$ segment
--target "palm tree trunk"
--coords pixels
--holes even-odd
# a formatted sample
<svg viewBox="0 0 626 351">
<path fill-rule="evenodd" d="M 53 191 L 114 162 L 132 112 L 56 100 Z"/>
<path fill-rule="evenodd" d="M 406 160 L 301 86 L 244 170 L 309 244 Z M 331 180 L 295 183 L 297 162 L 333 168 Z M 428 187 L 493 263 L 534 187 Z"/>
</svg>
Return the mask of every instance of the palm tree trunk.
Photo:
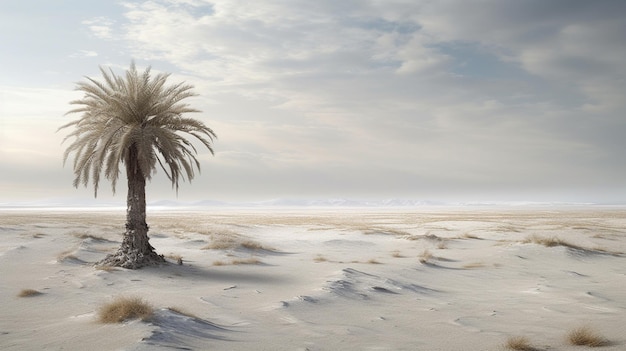
<svg viewBox="0 0 626 351">
<path fill-rule="evenodd" d="M 128 186 L 127 203 L 126 228 L 121 246 L 116 253 L 108 256 L 98 264 L 103 265 L 117 266 L 132 269 L 136 269 L 148 265 L 164 263 L 165 259 L 154 251 L 154 249 L 149 243 L 149 238 L 147 234 L 149 228 L 146 222 L 146 199 L 145 194 L 146 180 L 141 170 L 137 161 L 137 149 L 133 144 L 129 150 L 126 166 Z"/>
</svg>

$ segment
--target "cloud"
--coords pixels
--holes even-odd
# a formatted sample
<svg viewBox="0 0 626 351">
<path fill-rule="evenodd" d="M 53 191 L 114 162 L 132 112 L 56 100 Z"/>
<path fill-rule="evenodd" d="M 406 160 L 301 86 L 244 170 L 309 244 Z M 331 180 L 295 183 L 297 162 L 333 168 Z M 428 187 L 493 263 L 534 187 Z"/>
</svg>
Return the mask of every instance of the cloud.
<svg viewBox="0 0 626 351">
<path fill-rule="evenodd" d="M 234 1 L 217 1 L 212 8 L 215 12 L 198 17 L 187 7 L 179 7 L 166 2 L 153 2 L 130 5 L 126 15 L 130 22 L 127 33 L 128 39 L 135 42 L 138 54 L 155 59 L 166 59 L 194 72 L 200 72 L 206 78 L 214 77 L 224 85 L 267 83 L 278 78 L 286 78 L 319 74 L 352 74 L 370 70 L 373 66 L 400 65 L 394 57 L 390 57 L 386 47 L 376 47 L 376 41 L 384 34 L 393 33 L 400 24 L 389 24 L 383 27 L 374 19 L 367 16 L 354 18 L 347 14 L 359 9 L 357 5 L 350 7 L 327 2 L 318 2 L 314 5 L 304 5 L 300 3 L 286 3 L 269 1 L 250 6 Z M 414 50 L 403 54 L 416 60 L 424 56 Z M 410 37 L 394 39 L 412 47 L 408 42 Z"/>
<path fill-rule="evenodd" d="M 96 37 L 102 39 L 109 40 L 114 39 L 113 30 L 113 26 L 115 25 L 115 21 L 107 17 L 99 16 L 86 20 L 82 21 L 82 24 L 87 26 L 90 32 Z"/>
<path fill-rule="evenodd" d="M 256 171 L 281 165 L 295 170 L 308 165 L 333 168 L 338 174 L 335 178 L 316 170 L 311 171 L 322 179 L 333 179 L 344 186 L 352 181 L 347 174 L 367 172 L 373 178 L 403 174 L 406 179 L 429 179 L 427 184 L 452 183 L 489 188 L 489 184 L 500 183 L 513 187 L 557 185 L 562 177 L 570 178 L 572 186 L 593 185 L 600 169 L 607 170 L 605 181 L 618 182 L 614 176 L 625 169 L 614 161 L 624 145 L 614 130 L 625 131 L 624 124 L 615 112 L 625 109 L 619 92 L 624 90 L 624 39 L 620 36 L 625 22 L 616 17 L 620 2 L 602 2 L 603 6 L 592 6 L 585 2 L 505 2 L 495 1 L 383 2 L 337 1 L 297 2 L 263 1 L 252 5 L 238 1 L 189 1 L 182 6 L 170 0 L 127 4 L 125 36 L 139 57 L 172 63 L 196 81 L 200 93 L 213 102 L 203 108 L 215 112 L 223 155 L 216 159 Z M 487 61 L 493 66 L 479 66 Z"/>
<path fill-rule="evenodd" d="M 592 3 L 585 1 L 533 1 L 522 2 L 485 1 L 480 4 L 458 1 L 440 1 L 424 7 L 424 12 L 417 18 L 427 30 L 442 41 L 449 42 L 457 41 L 475 43 L 489 48 L 503 60 L 518 64 L 529 73 L 543 78 L 549 83 L 560 84 L 564 87 L 574 84 L 580 87 L 581 93 L 595 103 L 612 105 L 618 102 L 611 95 L 607 96 L 604 91 L 598 91 L 593 87 L 597 85 L 609 86 L 613 89 L 625 88 L 623 79 L 614 79 L 626 75 L 626 68 L 622 59 L 626 53 L 626 41 L 622 34 L 626 29 L 626 25 L 621 15 L 626 9 L 626 3 L 619 1 L 603 1 Z"/>
<path fill-rule="evenodd" d="M 157 70 L 173 71 L 172 81 L 184 80 L 195 85 L 200 96 L 192 102 L 205 112 L 196 116 L 217 131 L 216 157 L 202 153 L 203 176 L 193 181 L 197 187 L 227 194 L 256 194 L 260 197 L 277 197 L 282 193 L 339 195 L 343 193 L 419 197 L 425 194 L 513 193 L 530 195 L 557 188 L 563 193 L 603 188 L 624 189 L 622 178 L 626 165 L 621 161 L 626 142 L 625 102 L 620 93 L 625 90 L 626 22 L 621 17 L 626 5 L 619 1 L 495 1 L 407 1 L 403 0 L 291 1 L 267 0 L 251 3 L 238 0 L 157 0 L 124 2 L 119 17 L 113 10 L 104 17 L 90 17 L 82 22 L 92 36 L 108 44 L 94 47 L 116 69 L 127 68 L 129 57 L 121 64 L 115 60 L 120 51 Z M 97 53 L 85 44 L 73 48 L 75 55 L 91 56 Z M 10 110 L 34 108 L 25 103 Z M 30 91 L 33 100 L 46 94 Z"/>
</svg>

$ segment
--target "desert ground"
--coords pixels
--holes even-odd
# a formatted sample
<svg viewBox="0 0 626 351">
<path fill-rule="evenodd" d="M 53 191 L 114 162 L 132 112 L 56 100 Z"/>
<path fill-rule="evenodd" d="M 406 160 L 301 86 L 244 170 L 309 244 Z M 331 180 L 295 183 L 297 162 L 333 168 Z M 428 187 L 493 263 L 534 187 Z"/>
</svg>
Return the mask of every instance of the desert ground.
<svg viewBox="0 0 626 351">
<path fill-rule="evenodd" d="M 591 347 L 571 345 L 570 332 L 584 326 L 603 340 L 597 350 L 626 350 L 626 208 L 601 206 L 523 207 L 439 207 L 380 209 L 362 208 L 148 209 L 151 243 L 171 263 L 134 271 L 93 265 L 120 245 L 125 216 L 123 209 L 0 209 L 0 350 L 15 350 L 431 350 L 585 350 Z M 125 320 L 119 323 L 100 322 L 103 307 L 121 297 L 138 297 L 154 309 L 147 318 Z"/>
</svg>

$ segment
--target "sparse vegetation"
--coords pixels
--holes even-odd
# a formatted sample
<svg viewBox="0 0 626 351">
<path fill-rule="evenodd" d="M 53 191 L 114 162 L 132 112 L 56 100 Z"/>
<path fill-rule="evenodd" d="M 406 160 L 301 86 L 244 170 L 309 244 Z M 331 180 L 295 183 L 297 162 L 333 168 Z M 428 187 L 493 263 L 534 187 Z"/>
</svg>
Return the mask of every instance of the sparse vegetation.
<svg viewBox="0 0 626 351">
<path fill-rule="evenodd" d="M 523 336 L 513 336 L 508 338 L 504 345 L 505 348 L 509 350 L 522 351 L 538 351 L 538 349 L 532 346 L 528 338 Z"/>
<path fill-rule="evenodd" d="M 42 293 L 36 290 L 32 289 L 24 289 L 20 291 L 17 296 L 20 297 L 31 297 L 41 295 Z"/>
<path fill-rule="evenodd" d="M 166 257 L 171 259 L 175 261 L 178 265 L 182 265 L 183 264 L 183 260 L 181 255 L 175 254 L 170 254 L 166 256 Z"/>
<path fill-rule="evenodd" d="M 109 272 L 116 271 L 117 269 L 115 267 L 106 265 L 97 265 L 96 264 L 95 269 L 104 271 Z"/>
<path fill-rule="evenodd" d="M 72 235 L 78 238 L 83 240 L 86 239 L 91 239 L 97 241 L 108 241 L 108 240 L 100 236 L 93 235 L 86 232 L 73 232 Z"/>
<path fill-rule="evenodd" d="M 432 253 L 427 249 L 426 249 L 420 254 L 419 258 L 419 262 L 423 264 L 429 263 L 430 261 L 433 257 Z"/>
<path fill-rule="evenodd" d="M 610 343 L 607 339 L 596 331 L 587 326 L 583 326 L 572 330 L 567 336 L 567 340 L 570 344 L 580 346 L 597 347 L 606 346 Z"/>
<path fill-rule="evenodd" d="M 273 248 L 263 246 L 262 244 L 251 240 L 248 240 L 241 243 L 240 246 L 246 249 L 254 251 L 262 250 L 269 251 L 275 251 L 275 249 Z"/>
<path fill-rule="evenodd" d="M 234 259 L 230 262 L 235 265 L 244 264 L 258 264 L 262 263 L 262 261 L 256 257 L 249 257 L 251 258 L 239 259 Z"/>
<path fill-rule="evenodd" d="M 402 256 L 399 250 L 394 250 L 391 254 L 392 257 L 397 258 L 402 258 L 405 256 Z"/>
<path fill-rule="evenodd" d="M 367 228 L 358 228 L 366 235 L 390 235 L 403 237 L 406 236 L 410 236 L 411 234 L 405 231 L 397 229 L 389 228 L 378 227 L 374 228 L 369 228 L 365 227 Z"/>
<path fill-rule="evenodd" d="M 561 246 L 570 249 L 584 252 L 615 255 L 620 255 L 620 252 L 613 252 L 600 247 L 592 248 L 588 248 L 565 241 L 557 237 L 542 237 L 535 235 L 531 235 L 524 240 L 523 243 L 532 243 L 542 245 L 548 247 L 552 247 Z"/>
<path fill-rule="evenodd" d="M 153 307 L 140 298 L 136 297 L 119 297 L 111 302 L 101 307 L 98 311 L 98 318 L 101 323 L 121 323 L 127 320 L 136 319 L 140 319 L 144 321 L 148 320 L 153 314 Z"/>
<path fill-rule="evenodd" d="M 262 262 L 261 260 L 256 257 L 250 257 L 248 258 L 237 258 L 233 259 L 229 262 L 226 262 L 219 260 L 214 261 L 213 264 L 215 266 L 236 265 L 249 264 L 261 264 Z"/>
<path fill-rule="evenodd" d="M 239 245 L 239 241 L 234 237 L 223 235 L 217 236 L 211 235 L 211 243 L 210 243 L 201 249 L 206 250 L 219 250 L 234 249 Z"/>
<path fill-rule="evenodd" d="M 480 268 L 485 267 L 485 264 L 482 262 L 470 262 L 472 263 L 468 263 L 464 265 L 463 264 L 463 268 L 470 269 L 476 268 Z"/>
<path fill-rule="evenodd" d="M 275 251 L 275 249 L 273 248 L 263 246 L 262 244 L 252 240 L 243 240 L 239 235 L 235 234 L 233 235 L 211 235 L 211 243 L 210 243 L 201 249 L 206 250 L 234 250 L 238 248 L 241 248 L 253 251 L 259 251 L 263 250 L 268 251 Z"/>
<path fill-rule="evenodd" d="M 318 254 L 313 260 L 316 262 L 325 262 L 329 260 L 323 256 Z"/>
<path fill-rule="evenodd" d="M 542 245 L 548 247 L 562 246 L 566 246 L 571 247 L 571 244 L 569 244 L 556 237 L 549 237 L 549 238 L 537 236 L 538 235 L 533 235 L 528 237 L 522 242 L 525 243 L 532 243 Z"/>
<path fill-rule="evenodd" d="M 434 234 L 429 233 L 423 236 L 423 237 L 428 240 L 433 241 L 441 241 L 442 239 L 442 238 Z"/>
</svg>

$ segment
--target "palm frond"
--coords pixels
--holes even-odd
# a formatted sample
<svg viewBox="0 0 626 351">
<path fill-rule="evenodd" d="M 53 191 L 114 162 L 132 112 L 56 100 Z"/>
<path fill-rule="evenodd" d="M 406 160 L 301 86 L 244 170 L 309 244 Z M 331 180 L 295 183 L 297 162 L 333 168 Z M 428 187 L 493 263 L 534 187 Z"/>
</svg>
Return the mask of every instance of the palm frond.
<svg viewBox="0 0 626 351">
<path fill-rule="evenodd" d="M 138 169 L 148 181 L 158 168 L 163 170 L 174 188 L 178 189 L 179 180 L 190 181 L 195 177 L 195 170 L 200 170 L 200 164 L 196 157 L 198 151 L 195 146 L 186 136 L 191 136 L 214 154 L 212 145 L 216 137 L 215 133 L 200 121 L 182 116 L 182 114 L 200 112 L 183 102 L 187 98 L 196 96 L 191 85 L 183 83 L 167 85 L 168 73 L 160 73 L 153 76 L 149 67 L 140 75 L 133 61 L 124 76 L 114 74 L 112 69 L 99 68 L 104 81 L 88 77 L 82 82 L 76 83 L 76 90 L 84 92 L 83 98 L 69 102 L 76 107 L 65 114 L 80 114 L 80 117 L 63 125 L 59 129 L 74 128 L 64 137 L 63 142 L 73 139 L 63 153 L 63 164 L 73 155 L 74 186 L 93 184 L 96 197 L 102 175 L 110 181 L 114 192 L 120 173 L 120 163 L 129 167 L 129 150 L 134 147 L 138 154 L 133 169 Z"/>
</svg>

